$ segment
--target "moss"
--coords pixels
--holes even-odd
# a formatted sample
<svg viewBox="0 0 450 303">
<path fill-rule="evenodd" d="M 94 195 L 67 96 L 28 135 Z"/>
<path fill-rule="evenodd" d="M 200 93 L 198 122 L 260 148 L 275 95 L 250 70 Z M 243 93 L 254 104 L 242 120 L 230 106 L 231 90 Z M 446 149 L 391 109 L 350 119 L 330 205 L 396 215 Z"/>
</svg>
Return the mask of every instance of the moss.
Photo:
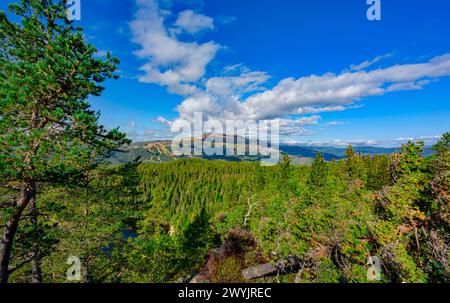
<svg viewBox="0 0 450 303">
<path fill-rule="evenodd" d="M 212 280 L 212 282 L 221 283 L 243 282 L 243 278 L 241 274 L 241 265 L 240 260 L 235 257 L 228 257 L 218 266 L 217 271 L 215 275 Z"/>
<path fill-rule="evenodd" d="M 341 275 L 339 269 L 333 262 L 331 259 L 326 259 L 321 262 L 320 263 L 316 272 L 317 277 L 316 278 L 318 283 L 337 283 L 341 282 Z"/>
</svg>

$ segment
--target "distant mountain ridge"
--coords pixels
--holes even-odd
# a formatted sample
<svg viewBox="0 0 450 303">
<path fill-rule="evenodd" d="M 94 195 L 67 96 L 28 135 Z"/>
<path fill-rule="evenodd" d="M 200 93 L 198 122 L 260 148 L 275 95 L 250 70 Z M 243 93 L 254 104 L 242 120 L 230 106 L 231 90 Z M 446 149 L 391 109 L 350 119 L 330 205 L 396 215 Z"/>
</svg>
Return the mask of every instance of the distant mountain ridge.
<svg viewBox="0 0 450 303">
<path fill-rule="evenodd" d="M 174 155 L 171 150 L 171 140 L 135 142 L 125 147 L 123 152 L 114 152 L 111 157 L 105 161 L 111 164 L 120 164 L 132 161 L 139 157 L 143 162 L 152 163 L 158 163 L 171 161 L 177 158 L 187 158 L 196 157 L 211 160 L 224 160 L 237 162 L 246 161 L 250 162 L 259 161 L 262 157 L 249 155 L 241 156 L 209 156 L 205 155 L 199 156 L 188 156 L 178 157 Z M 293 163 L 298 164 L 307 164 L 311 162 L 318 152 L 323 153 L 325 161 L 330 161 L 345 158 L 345 147 L 322 146 L 315 146 L 303 144 L 280 144 L 280 152 L 288 155 Z M 355 152 L 367 155 L 379 155 L 395 153 L 400 151 L 400 147 L 389 148 L 384 147 L 353 146 Z M 427 156 L 434 154 L 430 147 L 426 147 L 423 155 Z M 245 140 L 246 144 L 248 144 L 248 140 Z"/>
</svg>

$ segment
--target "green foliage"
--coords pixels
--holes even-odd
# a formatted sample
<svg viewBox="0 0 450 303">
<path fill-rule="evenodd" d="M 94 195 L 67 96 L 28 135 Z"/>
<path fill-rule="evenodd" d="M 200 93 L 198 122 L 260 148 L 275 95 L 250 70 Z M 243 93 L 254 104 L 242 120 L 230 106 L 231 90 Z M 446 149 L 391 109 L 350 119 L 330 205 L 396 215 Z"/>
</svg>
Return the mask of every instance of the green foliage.
<svg viewBox="0 0 450 303">
<path fill-rule="evenodd" d="M 225 283 L 232 283 L 243 282 L 244 280 L 241 275 L 241 271 L 240 269 L 241 267 L 240 260 L 234 257 L 228 257 L 220 264 L 216 274 L 212 282 Z"/>
<path fill-rule="evenodd" d="M 324 159 L 323 155 L 319 152 L 318 152 L 311 166 L 310 179 L 309 177 L 308 185 L 311 189 L 315 189 L 318 190 L 322 189 L 327 185 L 328 179 L 328 168 L 327 164 Z"/>
<path fill-rule="evenodd" d="M 142 151 L 118 158 L 121 165 L 113 166 L 100 163 L 129 140 L 117 129 L 107 130 L 99 124 L 99 113 L 92 110 L 87 100 L 90 95 L 98 96 L 103 90 L 101 83 L 113 75 L 119 60 L 108 55 L 103 59 L 94 55 L 98 49 L 85 41 L 81 27 L 76 29 L 66 16 L 65 1 L 24 0 L 10 5 L 10 12 L 18 22 L 11 21 L 4 12 L 0 12 L 0 222 L 3 234 L 0 244 L 0 278 L 3 283 L 9 278 L 15 282 L 41 281 L 48 282 L 66 282 L 67 257 L 78 256 L 82 264 L 82 282 L 184 282 L 195 278 L 213 282 L 235 282 L 243 280 L 242 269 L 270 262 L 280 264 L 295 259 L 297 263 L 277 273 L 288 277 L 263 278 L 287 281 L 312 282 L 367 282 L 367 257 L 379 256 L 382 268 L 381 282 L 448 282 L 450 278 L 450 212 L 449 208 L 450 134 L 446 133 L 433 148 L 435 155 L 423 157 L 424 142 L 408 142 L 398 154 L 371 156 L 357 154 L 350 145 L 343 160 L 327 162 L 319 152 L 311 165 L 294 166 L 287 154 L 275 167 L 262 167 L 255 163 L 184 159 L 158 164 L 142 164 L 129 157 L 144 155 Z M 172 159 L 166 144 L 149 144 L 147 152 L 159 162 Z M 42 277 L 37 277 L 36 269 L 42 270 Z"/>
<path fill-rule="evenodd" d="M 189 276 L 199 269 L 202 264 L 208 250 L 213 247 L 213 235 L 206 212 L 203 210 L 191 221 L 184 221 L 180 231 L 175 233 L 165 230 L 160 230 L 151 234 L 143 233 L 137 238 L 129 241 L 129 245 L 131 245 L 131 251 L 125 253 L 128 266 L 125 271 L 124 281 L 155 282 L 162 282 L 175 281 L 186 276 Z"/>
<path fill-rule="evenodd" d="M 331 259 L 325 259 L 325 260 L 319 263 L 317 270 L 317 282 L 322 283 L 336 283 L 340 282 L 341 275 L 340 274 L 338 267 L 333 263 Z"/>
<path fill-rule="evenodd" d="M 338 283 L 343 282 L 441 282 L 449 280 L 448 197 L 448 144 L 446 135 L 436 146 L 436 154 L 428 158 L 420 157 L 421 144 L 408 143 L 399 154 L 369 157 L 349 153 L 349 158 L 341 161 L 325 162 L 319 154 L 311 166 L 293 166 L 287 160 L 274 167 L 261 167 L 256 163 L 241 163 L 188 159 L 159 164 L 129 164 L 124 166 L 102 167 L 87 171 L 82 180 L 70 186 L 50 186 L 38 199 L 53 211 L 49 221 L 60 228 L 46 230 L 48 247 L 43 258 L 44 277 L 46 281 L 63 281 L 66 267 L 64 258 L 71 254 L 77 254 L 82 257 L 85 274 L 83 281 L 98 282 L 171 282 L 188 281 L 198 274 L 211 282 L 231 282 L 242 281 L 241 271 L 247 267 L 269 262 L 278 262 L 295 255 L 301 266 L 297 274 L 265 280 Z M 367 281 L 367 256 L 377 256 L 381 261 L 381 281 Z M 19 241 L 16 250 L 26 251 L 31 244 L 30 232 L 23 225 L 21 233 L 27 241 Z M 243 249 L 238 236 L 232 237 L 237 231 L 256 242 Z M 12 277 L 17 281 L 23 281 L 30 270 L 24 268 Z M 125 236 L 123 231 L 130 229 L 136 233 L 131 237 Z"/>
<path fill-rule="evenodd" d="M 115 129 L 109 131 L 99 123 L 99 113 L 92 110 L 87 100 L 90 95 L 99 96 L 104 89 L 100 84 L 109 78 L 115 78 L 114 73 L 119 60 L 108 56 L 105 60 L 94 55 L 98 50 L 92 45 L 86 42 L 81 28 L 75 28 L 67 18 L 66 9 L 66 1 L 45 1 L 24 0 L 9 5 L 10 14 L 0 11 L 0 185 L 7 194 L 0 199 L 1 223 L 7 222 L 0 244 L 0 282 L 7 282 L 13 241 L 17 229 L 24 234 L 24 241 L 14 248 L 13 254 L 20 259 L 31 253 L 35 269 L 39 268 L 40 255 L 46 252 L 46 244 L 40 247 L 35 243 L 44 242 L 48 227 L 39 222 L 40 210 L 46 209 L 52 211 L 45 201 L 36 200 L 36 194 L 40 191 L 57 184 L 67 184 L 70 179 L 80 183 L 85 172 L 95 167 L 99 160 L 129 141 L 124 134 Z M 27 213 L 32 227 L 26 224 L 19 225 L 25 211 Z M 26 244 L 30 231 L 36 241 L 30 249 Z M 37 274 L 32 280 L 40 280 Z M 57 214 L 49 213 L 49 217 Z M 22 244 L 25 249 L 19 249 Z"/>
<path fill-rule="evenodd" d="M 21 4 L 10 4 L 10 11 L 22 20 L 20 24 L 11 22 L 2 11 L 0 15 L 0 38 L 2 46 L 0 54 L 0 101 L 0 131 L 1 135 L 0 154 L 2 166 L 0 179 L 10 182 L 21 182 L 25 179 L 52 180 L 81 167 L 83 162 L 90 161 L 96 157 L 102 157 L 126 142 L 125 136 L 116 129 L 108 131 L 102 126 L 98 124 L 99 114 L 92 110 L 86 100 L 89 95 L 99 95 L 103 89 L 101 82 L 112 77 L 118 60 L 114 58 L 104 60 L 94 56 L 98 49 L 85 41 L 81 28 L 75 28 L 65 16 L 65 5 L 63 1 L 56 2 L 22 1 Z"/>
<path fill-rule="evenodd" d="M 387 156 L 367 156 L 358 154 L 349 146 L 344 160 L 327 162 L 319 152 L 311 165 L 294 166 L 286 154 L 275 167 L 260 167 L 258 163 L 235 163 L 217 160 L 184 159 L 158 164 L 141 164 L 137 161 L 117 166 L 99 165 L 99 161 L 128 141 L 117 129 L 108 131 L 98 123 L 99 114 L 91 109 L 87 99 L 89 95 L 99 95 L 103 89 L 101 82 L 112 77 L 119 60 L 107 56 L 106 60 L 95 57 L 96 48 L 85 41 L 81 30 L 66 19 L 63 2 L 24 1 L 12 5 L 11 10 L 22 22 L 16 24 L 0 12 L 0 39 L 3 45 L 0 52 L 0 154 L 1 204 L 0 225 L 4 225 L 17 214 L 16 195 L 32 186 L 34 190 L 23 209 L 30 219 L 18 216 L 18 234 L 13 251 L 13 266 L 38 248 L 44 282 L 65 282 L 67 256 L 76 255 L 82 260 L 83 282 L 166 282 L 187 281 L 199 273 L 213 282 L 241 282 L 244 267 L 270 262 L 281 262 L 293 256 L 299 260 L 295 280 L 303 282 L 367 282 L 367 256 L 379 256 L 382 267 L 382 282 L 449 282 L 449 198 L 450 134 L 446 133 L 434 147 L 435 155 L 423 158 L 424 142 L 408 142 L 399 153 Z M 29 282 L 30 266 L 22 266 L 10 278 L 17 282 Z M 152 148 L 166 150 L 165 146 L 155 144 Z M 39 211 L 39 217 L 32 209 L 33 204 Z M 213 273 L 208 272 L 208 266 L 214 267 Z"/>
</svg>

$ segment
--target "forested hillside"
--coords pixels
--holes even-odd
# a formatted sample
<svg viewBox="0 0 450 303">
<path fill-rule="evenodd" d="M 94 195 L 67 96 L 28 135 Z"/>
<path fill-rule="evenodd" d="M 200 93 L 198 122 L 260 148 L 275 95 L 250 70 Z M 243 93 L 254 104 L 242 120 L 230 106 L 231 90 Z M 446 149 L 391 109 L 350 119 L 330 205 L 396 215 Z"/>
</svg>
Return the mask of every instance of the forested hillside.
<svg viewBox="0 0 450 303">
<path fill-rule="evenodd" d="M 378 256 L 382 267 L 380 282 L 449 282 L 449 198 L 448 189 L 450 157 L 449 149 L 450 135 L 446 134 L 435 147 L 436 155 L 427 158 L 420 156 L 423 146 L 420 142 L 404 145 L 400 153 L 378 156 L 359 156 L 349 146 L 345 160 L 326 162 L 319 153 L 311 166 L 293 166 L 286 157 L 276 167 L 262 167 L 255 163 L 239 163 L 191 159 L 159 164 L 132 164 L 88 170 L 70 186 L 41 186 L 37 198 L 37 204 L 45 219 L 35 228 L 23 221 L 14 253 L 17 257 L 27 253 L 32 235 L 36 236 L 41 246 L 43 280 L 64 282 L 66 278 L 66 260 L 69 255 L 79 256 L 82 261 L 84 282 L 162 282 L 198 281 L 225 282 L 251 281 L 306 282 L 367 282 L 367 257 Z M 11 281 L 29 281 L 30 269 L 26 266 L 12 273 Z M 249 276 L 247 268 L 254 267 L 257 273 L 262 264 L 272 264 L 276 271 Z"/>
<path fill-rule="evenodd" d="M 392 153 L 379 155 L 372 149 L 359 152 L 350 146 L 345 151 L 325 148 L 318 151 L 299 146 L 286 147 L 282 158 L 276 166 L 264 167 L 253 159 L 237 156 L 236 162 L 210 158 L 175 159 L 165 141 L 134 145 L 118 128 L 108 129 L 99 123 L 100 113 L 92 109 L 88 99 L 101 94 L 105 80 L 117 78 L 116 71 L 119 60 L 108 53 L 102 57 L 96 47 L 88 42 L 82 29 L 67 18 L 67 1 L 23 1 L 11 3 L 9 13 L 0 12 L 0 283 L 21 282 L 324 282 L 450 282 L 450 197 L 449 192 L 450 158 L 450 134 L 446 132 L 433 148 L 433 153 L 425 152 L 424 142 L 410 142 Z M 117 154 L 127 146 L 132 151 L 118 160 Z M 378 273 L 374 259 L 380 261 Z"/>
</svg>

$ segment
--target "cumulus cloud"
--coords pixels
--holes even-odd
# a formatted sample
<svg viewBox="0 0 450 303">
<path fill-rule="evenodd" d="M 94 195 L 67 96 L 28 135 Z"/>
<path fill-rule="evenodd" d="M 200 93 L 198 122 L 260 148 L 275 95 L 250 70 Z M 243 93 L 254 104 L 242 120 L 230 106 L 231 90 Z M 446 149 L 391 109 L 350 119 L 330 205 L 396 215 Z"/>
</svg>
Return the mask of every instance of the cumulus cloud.
<svg viewBox="0 0 450 303">
<path fill-rule="evenodd" d="M 198 85 L 196 92 L 186 98 L 177 108 L 181 119 L 190 121 L 194 112 L 202 112 L 205 120 L 211 119 L 224 120 L 229 119 L 258 120 L 284 118 L 290 116 L 296 119 L 307 114 L 317 114 L 323 112 L 341 111 L 362 106 L 356 103 L 365 97 L 380 96 L 393 91 L 421 89 L 435 79 L 446 76 L 450 76 L 450 54 L 436 57 L 425 63 L 396 65 L 382 69 L 370 71 L 344 72 L 340 74 L 328 73 L 321 75 L 312 75 L 296 79 L 292 78 L 283 79 L 271 89 L 264 88 L 269 77 L 265 72 L 255 72 L 241 66 L 234 66 L 226 68 L 225 74 L 219 77 L 214 77 L 206 80 L 203 86 Z M 303 128 L 298 126 L 297 134 L 308 134 Z M 294 133 L 290 127 L 285 125 L 286 134 L 290 132 Z M 173 127 L 179 124 L 172 124 Z"/>
<path fill-rule="evenodd" d="M 138 79 L 143 82 L 154 83 L 167 87 L 170 92 L 183 95 L 184 99 L 176 108 L 180 116 L 171 122 L 161 117 L 157 121 L 176 132 L 183 121 L 192 121 L 195 112 L 203 112 L 203 120 L 262 120 L 283 119 L 290 122 L 281 126 L 281 133 L 302 135 L 311 133 L 303 127 L 302 120 L 305 115 L 315 115 L 325 112 L 342 111 L 363 106 L 358 102 L 365 98 L 403 90 L 418 90 L 442 77 L 450 76 L 450 53 L 435 57 L 426 62 L 413 64 L 400 64 L 368 71 L 364 70 L 392 54 L 383 55 L 356 65 L 351 65 L 350 69 L 337 74 L 331 72 L 320 75 L 309 75 L 297 78 L 292 77 L 286 78 L 269 87 L 268 82 L 270 75 L 263 71 L 254 71 L 241 64 L 226 66 L 220 74 L 209 77 L 205 76 L 207 66 L 214 58 L 221 46 L 212 41 L 201 43 L 194 41 L 181 41 L 174 28 L 189 33 L 193 33 L 214 27 L 213 19 L 190 10 L 182 11 L 174 23 L 170 24 L 169 12 L 161 10 L 156 0 L 137 0 L 138 11 L 130 25 L 133 35 L 133 41 L 142 47 L 134 54 L 148 62 L 140 68 L 145 73 Z"/>
<path fill-rule="evenodd" d="M 319 76 L 313 75 L 297 79 L 289 78 L 282 80 L 272 89 L 252 95 L 244 101 L 243 106 L 249 117 L 259 119 L 270 116 L 283 116 L 298 112 L 302 112 L 305 107 L 319 108 L 347 106 L 366 97 L 379 96 L 394 90 L 403 90 L 420 89 L 429 82 L 424 80 L 450 76 L 450 54 L 436 57 L 425 63 L 396 65 L 387 68 L 370 71 L 348 72 L 337 75 L 333 73 L 329 73 Z"/>
<path fill-rule="evenodd" d="M 202 112 L 205 120 L 213 119 L 223 121 L 233 119 L 248 120 L 250 119 L 246 114 L 243 101 L 244 97 L 266 89 L 264 85 L 270 77 L 265 72 L 253 71 L 242 65 L 238 65 L 227 70 L 224 75 L 209 78 L 202 83 L 198 85 L 198 90 L 193 94 L 189 96 L 181 103 L 176 107 L 181 119 L 190 121 L 195 112 Z M 175 123 L 172 127 L 177 126 Z"/>
<path fill-rule="evenodd" d="M 139 81 L 147 83 L 155 83 L 168 87 L 171 92 L 183 95 L 187 95 L 195 93 L 196 89 L 195 83 L 204 76 L 206 67 L 213 59 L 220 46 L 212 41 L 204 43 L 190 42 L 184 42 L 179 40 L 176 36 L 172 35 L 165 25 L 165 18 L 167 13 L 161 10 L 156 0 L 137 0 L 138 10 L 133 21 L 129 24 L 133 35 L 133 42 L 139 44 L 141 48 L 135 52 L 136 56 L 142 59 L 146 59 L 148 62 L 140 68 L 145 74 L 140 77 Z"/>
<path fill-rule="evenodd" d="M 191 10 L 187 10 L 179 13 L 178 18 L 175 23 L 175 24 L 179 29 L 188 33 L 193 34 L 205 30 L 210 30 L 214 29 L 214 22 L 212 18 L 201 14 L 198 14 Z"/>
</svg>

